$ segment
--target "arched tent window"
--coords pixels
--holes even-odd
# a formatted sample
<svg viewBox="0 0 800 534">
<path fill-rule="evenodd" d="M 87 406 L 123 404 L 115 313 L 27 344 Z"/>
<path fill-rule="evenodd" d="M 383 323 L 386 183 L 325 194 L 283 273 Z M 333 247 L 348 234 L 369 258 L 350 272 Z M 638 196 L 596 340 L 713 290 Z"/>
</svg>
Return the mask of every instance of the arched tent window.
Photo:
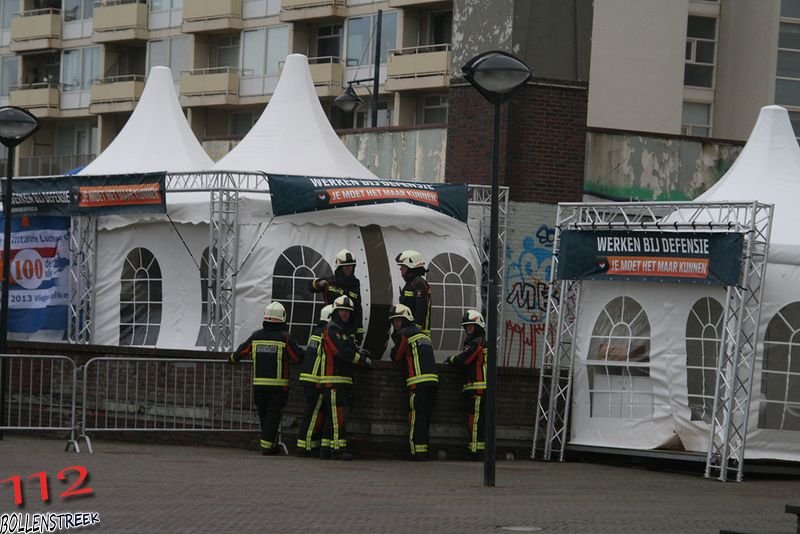
<svg viewBox="0 0 800 534">
<path fill-rule="evenodd" d="M 654 400 L 650 378 L 650 326 L 646 313 L 638 302 L 632 298 L 623 296 L 611 300 L 601 312 L 594 325 L 586 363 L 589 382 L 592 417 L 623 418 L 648 418 L 652 416 Z"/>
<path fill-rule="evenodd" d="M 195 346 L 207 346 L 209 336 L 208 323 L 208 293 L 209 271 L 209 249 L 207 246 L 201 255 L 200 269 L 201 323 Z"/>
<path fill-rule="evenodd" d="M 331 276 L 332 272 L 328 263 L 320 254 L 310 247 L 300 246 L 294 246 L 285 249 L 275 264 L 273 280 L 272 299 L 280 301 L 286 308 L 291 333 L 299 343 L 304 344 L 310 335 L 311 327 L 316 323 L 324 303 L 321 293 L 311 293 L 309 284 L 314 278 Z"/>
<path fill-rule="evenodd" d="M 717 364 L 721 341 L 724 312 L 722 305 L 715 299 L 708 297 L 697 300 L 689 312 L 686 325 L 686 349 L 687 359 L 686 364 L 688 395 L 688 400 L 691 413 L 691 420 L 702 420 L 710 424 L 713 414 L 713 405 L 715 393 Z"/>
<path fill-rule="evenodd" d="M 476 307 L 476 296 L 477 284 L 475 270 L 466 259 L 456 253 L 444 253 L 436 256 L 430 261 L 427 279 L 431 287 L 431 334 L 435 350 L 458 351 L 461 347 L 461 339 L 462 331 L 460 323 L 463 312 L 467 309 Z"/>
<path fill-rule="evenodd" d="M 761 383 L 762 398 L 759 411 L 759 428 L 779 430 L 800 431 L 800 302 L 794 302 L 783 307 L 768 324 L 765 336 Z"/>
<path fill-rule="evenodd" d="M 120 345 L 147 346 L 154 346 L 158 339 L 160 327 L 162 310 L 162 278 L 159 265 L 153 254 L 145 248 L 135 248 L 126 256 L 121 275 L 120 306 Z"/>
</svg>

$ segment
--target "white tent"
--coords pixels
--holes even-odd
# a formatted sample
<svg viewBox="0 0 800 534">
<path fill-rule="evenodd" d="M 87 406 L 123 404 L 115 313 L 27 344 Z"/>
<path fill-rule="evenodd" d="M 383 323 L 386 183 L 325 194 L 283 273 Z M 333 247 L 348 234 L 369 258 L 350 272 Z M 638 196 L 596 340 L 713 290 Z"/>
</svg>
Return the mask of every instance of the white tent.
<svg viewBox="0 0 800 534">
<path fill-rule="evenodd" d="M 177 172 L 196 171 L 209 168 L 213 163 L 193 134 L 181 109 L 176 93 L 170 68 L 161 66 L 152 67 L 140 99 L 126 124 L 108 147 L 93 161 L 78 173 L 82 175 L 99 175 L 164 171 Z"/>
<path fill-rule="evenodd" d="M 707 452 L 715 383 L 715 369 L 722 324 L 724 290 L 720 287 L 674 284 L 599 282 L 582 282 L 579 324 L 577 335 L 571 434 L 573 444 L 640 449 L 682 446 L 688 451 Z M 748 142 L 731 169 L 697 201 L 760 201 L 775 206 L 762 307 L 758 346 L 751 395 L 746 457 L 800 461 L 800 344 L 795 351 L 796 335 L 800 330 L 800 235 L 796 231 L 800 218 L 794 199 L 800 198 L 800 150 L 785 109 L 774 105 L 763 108 Z M 627 343 L 628 360 L 637 362 L 614 368 L 602 368 L 595 353 L 606 343 Z"/>
<path fill-rule="evenodd" d="M 321 306 L 306 289 L 309 278 L 331 272 L 334 254 L 341 248 L 351 249 L 359 260 L 356 273 L 361 280 L 366 328 L 371 308 L 396 302 L 401 279 L 392 258 L 403 249 L 418 249 L 432 264 L 430 279 L 442 279 L 434 305 L 434 337 L 441 348 L 458 348 L 459 318 L 465 306 L 479 306 L 480 261 L 467 225 L 436 211 L 404 203 L 352 207 L 278 217 L 272 215 L 271 201 L 266 193 L 240 193 L 238 218 L 239 238 L 235 336 L 237 343 L 260 325 L 264 303 L 276 297 L 287 305 L 292 325 L 310 325 Z M 169 193 L 168 202 L 169 223 L 161 217 L 105 218 L 101 227 L 108 236 L 103 254 L 114 259 L 98 281 L 98 296 L 97 312 L 105 319 L 96 324 L 95 343 L 118 345 L 125 330 L 119 326 L 133 316 L 119 301 L 124 288 L 119 275 L 134 250 L 147 249 L 146 261 L 157 261 L 159 270 L 151 269 L 152 288 L 163 298 L 147 308 L 140 325 L 134 316 L 134 332 L 144 331 L 145 340 L 135 333 L 133 343 L 173 348 L 193 348 L 203 344 L 203 293 L 199 266 L 208 242 L 209 201 L 207 193 Z M 227 155 L 211 168 L 210 172 L 259 172 L 290 175 L 377 179 L 352 156 L 333 131 L 317 98 L 304 55 L 289 55 L 269 105 L 247 136 Z M 143 263 L 134 253 L 133 260 Z M 187 201 L 178 200 L 188 194 Z"/>
</svg>

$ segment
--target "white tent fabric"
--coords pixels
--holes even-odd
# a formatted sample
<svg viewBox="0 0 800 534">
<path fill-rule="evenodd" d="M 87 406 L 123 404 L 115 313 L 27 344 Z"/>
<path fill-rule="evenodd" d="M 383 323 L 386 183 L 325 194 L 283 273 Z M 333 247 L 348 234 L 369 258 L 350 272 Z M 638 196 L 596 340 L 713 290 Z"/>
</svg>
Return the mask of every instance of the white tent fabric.
<svg viewBox="0 0 800 534">
<path fill-rule="evenodd" d="M 721 332 L 721 319 L 713 310 L 722 310 L 725 297 L 724 288 L 697 285 L 601 282 L 583 282 L 575 347 L 576 360 L 571 432 L 573 444 L 640 449 L 682 446 L 688 451 L 707 452 L 710 427 L 711 400 L 714 394 L 715 332 Z M 743 151 L 726 174 L 696 201 L 756 201 L 775 204 L 754 374 L 752 385 L 746 458 L 800 461 L 800 363 L 791 332 L 800 332 L 800 235 L 795 231 L 800 224 L 800 213 L 794 204 L 800 196 L 800 150 L 786 110 L 778 106 L 764 106 Z M 614 315 L 612 301 L 624 296 L 629 318 L 639 304 L 649 329 L 631 334 L 634 344 L 642 343 L 650 357 L 646 369 L 606 370 L 596 364 L 597 337 L 602 337 L 604 309 Z M 771 370 L 765 374 L 765 336 L 773 336 Z M 697 365 L 697 351 L 707 351 L 702 365 Z M 795 311 L 784 308 L 798 302 Z"/>
<path fill-rule="evenodd" d="M 170 69 L 161 65 L 152 68 L 141 96 L 129 120 L 110 145 L 92 162 L 78 173 L 82 175 L 98 175 L 165 171 L 172 172 L 190 172 L 209 168 L 213 163 L 193 134 L 181 109 L 176 93 Z"/>
</svg>

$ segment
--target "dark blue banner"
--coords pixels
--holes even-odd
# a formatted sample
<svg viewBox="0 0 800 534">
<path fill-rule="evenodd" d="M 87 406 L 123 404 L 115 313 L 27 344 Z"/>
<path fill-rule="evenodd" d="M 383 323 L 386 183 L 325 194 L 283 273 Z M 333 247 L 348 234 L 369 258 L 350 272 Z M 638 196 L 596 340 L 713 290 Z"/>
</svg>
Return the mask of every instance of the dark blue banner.
<svg viewBox="0 0 800 534">
<path fill-rule="evenodd" d="M 397 202 L 405 202 L 429 208 L 466 222 L 468 206 L 467 186 L 463 184 L 439 184 L 391 181 L 279 175 L 269 175 L 269 183 L 274 215 L 285 215 L 341 207 Z"/>
</svg>

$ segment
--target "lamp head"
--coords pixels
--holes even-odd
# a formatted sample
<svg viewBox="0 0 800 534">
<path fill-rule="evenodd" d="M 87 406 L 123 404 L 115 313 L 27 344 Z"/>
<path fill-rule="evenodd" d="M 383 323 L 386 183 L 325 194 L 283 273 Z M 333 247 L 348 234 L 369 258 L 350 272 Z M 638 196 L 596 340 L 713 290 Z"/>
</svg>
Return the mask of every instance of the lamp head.
<svg viewBox="0 0 800 534">
<path fill-rule="evenodd" d="M 503 51 L 490 51 L 479 54 L 468 61 L 461 69 L 465 79 L 472 85 L 488 100 L 494 104 L 500 104 L 506 101 L 514 92 L 531 78 L 532 73 L 529 67 L 519 59 L 511 54 Z"/>
<path fill-rule="evenodd" d="M 21 143 L 40 128 L 40 122 L 36 117 L 26 110 L 17 107 L 9 106 L 0 107 L 0 142 L 7 147 L 15 147 Z"/>
<path fill-rule="evenodd" d="M 364 102 L 355 92 L 351 85 L 348 86 L 344 93 L 334 99 L 333 103 L 339 108 L 346 113 L 351 113 Z"/>
</svg>

